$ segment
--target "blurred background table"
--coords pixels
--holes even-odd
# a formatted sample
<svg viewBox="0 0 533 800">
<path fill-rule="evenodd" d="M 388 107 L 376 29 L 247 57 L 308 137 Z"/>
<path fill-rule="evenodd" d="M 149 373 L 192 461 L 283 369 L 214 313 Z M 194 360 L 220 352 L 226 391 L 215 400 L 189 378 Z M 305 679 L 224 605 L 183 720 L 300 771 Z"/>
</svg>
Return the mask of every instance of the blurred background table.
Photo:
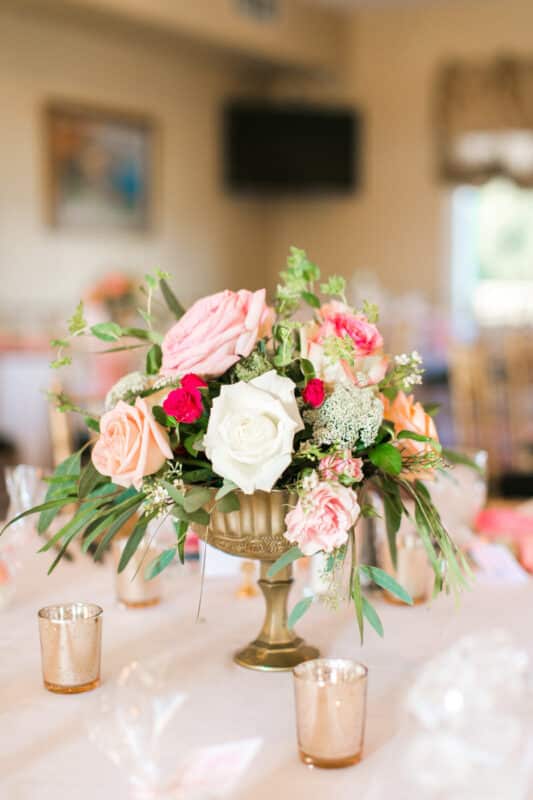
<svg viewBox="0 0 533 800">
<path fill-rule="evenodd" d="M 363 661 L 369 668 L 368 716 L 364 760 L 359 766 L 342 770 L 324 771 L 303 767 L 297 756 L 291 673 L 265 674 L 241 669 L 231 662 L 231 652 L 255 634 L 261 617 L 262 598 L 236 599 L 236 578 L 207 578 L 200 624 L 194 623 L 200 585 L 199 575 L 178 567 L 172 570 L 164 603 L 145 610 L 125 610 L 115 602 L 111 564 L 97 567 L 79 556 L 72 564 L 65 563 L 50 577 L 46 577 L 47 556 L 33 556 L 20 580 L 14 604 L 2 614 L 0 675 L 2 688 L 0 707 L 0 798 L 15 800 L 92 800 L 95 796 L 125 800 L 130 798 L 126 776 L 87 739 L 85 722 L 94 712 L 102 689 L 76 696 L 52 695 L 42 688 L 36 610 L 46 604 L 76 600 L 95 602 L 104 607 L 102 683 L 107 684 L 132 660 L 144 661 L 162 652 L 171 653 L 182 690 L 188 697 L 180 712 L 182 736 L 175 743 L 176 751 L 260 737 L 261 746 L 231 800 L 284 798 L 365 797 L 375 777 L 387 769 L 387 745 L 399 731 L 402 698 L 420 665 L 467 633 L 505 627 L 533 658 L 533 634 L 530 623 L 532 589 L 529 583 L 519 586 L 478 586 L 464 597 L 459 614 L 451 598 L 442 597 L 431 606 L 399 607 L 377 600 L 377 607 L 385 626 L 385 640 L 380 642 L 370 629 L 361 649 L 351 608 L 336 614 L 317 606 L 298 624 L 299 631 L 325 655 L 351 657 Z"/>
</svg>

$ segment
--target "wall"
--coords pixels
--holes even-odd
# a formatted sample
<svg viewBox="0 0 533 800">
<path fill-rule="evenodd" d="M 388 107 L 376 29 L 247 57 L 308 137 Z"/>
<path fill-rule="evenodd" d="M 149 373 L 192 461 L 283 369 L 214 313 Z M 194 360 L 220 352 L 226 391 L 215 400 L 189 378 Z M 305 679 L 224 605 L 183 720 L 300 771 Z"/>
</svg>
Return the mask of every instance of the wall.
<svg viewBox="0 0 533 800">
<path fill-rule="evenodd" d="M 396 292 L 419 287 L 435 301 L 448 302 L 448 191 L 436 181 L 430 104 L 438 64 L 456 57 L 476 58 L 514 52 L 532 54 L 533 4 L 528 0 L 451 0 L 445 3 L 407 4 L 403 7 L 356 12 L 345 20 L 350 41 L 344 82 L 323 82 L 318 96 L 330 100 L 343 100 L 359 105 L 365 114 L 364 185 L 359 194 L 346 198 L 286 202 L 274 210 L 269 255 L 271 284 L 291 242 L 305 248 L 326 272 L 341 271 L 348 276 L 357 268 L 373 269 L 385 285 Z M 292 91 L 286 81 L 274 91 Z M 302 88 L 302 94 L 316 94 L 316 89 Z"/>
<path fill-rule="evenodd" d="M 25 11 L 4 7 L 0 11 L 0 317 L 5 321 L 20 320 L 22 308 L 26 319 L 60 315 L 75 305 L 83 287 L 97 275 L 112 267 L 143 272 L 159 267 L 171 271 L 177 279 L 178 290 L 184 301 L 225 286 L 257 286 L 263 281 L 261 258 L 265 233 L 260 204 L 228 197 L 221 188 L 218 125 L 220 105 L 226 95 L 253 85 L 256 79 L 247 67 L 212 52 L 205 54 L 177 40 L 167 41 L 122 30 L 116 26 L 84 22 L 83 26 L 50 12 Z M 161 132 L 155 228 L 147 235 L 68 233 L 47 227 L 43 219 L 43 155 L 41 119 L 42 105 L 52 96 L 141 111 L 153 117 Z"/>
</svg>

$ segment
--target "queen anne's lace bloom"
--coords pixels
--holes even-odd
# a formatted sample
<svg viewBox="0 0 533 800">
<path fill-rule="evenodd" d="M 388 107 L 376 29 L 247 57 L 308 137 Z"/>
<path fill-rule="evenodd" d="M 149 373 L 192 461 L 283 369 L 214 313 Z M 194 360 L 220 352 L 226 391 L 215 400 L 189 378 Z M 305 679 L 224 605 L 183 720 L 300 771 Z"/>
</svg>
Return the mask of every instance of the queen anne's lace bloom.
<svg viewBox="0 0 533 800">
<path fill-rule="evenodd" d="M 115 407 L 119 401 L 130 402 L 145 391 L 150 388 L 150 377 L 138 371 L 127 374 L 116 383 L 112 387 L 107 394 L 105 400 L 105 409 L 108 411 Z"/>
<path fill-rule="evenodd" d="M 383 417 L 383 404 L 372 388 L 366 388 L 362 389 L 348 384 L 339 384 L 316 412 L 313 430 L 313 438 L 319 444 L 329 445 L 334 444 L 351 449 L 359 443 L 363 446 L 367 446 L 375 442 Z"/>
</svg>

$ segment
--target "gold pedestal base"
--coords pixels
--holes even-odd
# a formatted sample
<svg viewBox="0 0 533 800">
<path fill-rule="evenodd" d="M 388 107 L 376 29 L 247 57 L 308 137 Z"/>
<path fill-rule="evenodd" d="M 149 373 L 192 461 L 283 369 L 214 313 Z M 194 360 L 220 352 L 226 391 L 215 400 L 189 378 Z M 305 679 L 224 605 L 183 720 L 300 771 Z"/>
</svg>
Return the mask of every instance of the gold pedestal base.
<svg viewBox="0 0 533 800">
<path fill-rule="evenodd" d="M 310 755 L 301 750 L 299 752 L 301 761 L 306 765 L 325 769 L 333 769 L 342 768 L 358 764 L 361 760 L 361 753 L 338 759 L 324 759 Z"/>
<path fill-rule="evenodd" d="M 295 637 L 291 642 L 276 645 L 256 640 L 235 654 L 234 661 L 239 665 L 250 669 L 270 671 L 288 671 L 304 661 L 319 658 L 319 650 L 315 647 L 307 645 L 300 637 Z"/>
<path fill-rule="evenodd" d="M 292 583 L 292 567 L 288 566 L 272 577 L 268 577 L 268 571 L 273 561 L 261 561 L 261 571 L 258 583 L 265 598 L 266 610 L 265 619 L 259 637 L 234 655 L 234 660 L 238 665 L 251 669 L 269 671 L 286 671 L 291 670 L 300 663 L 320 657 L 318 649 L 307 644 L 291 630 L 287 626 L 287 607 L 288 597 Z"/>
<path fill-rule="evenodd" d="M 90 682 L 81 685 L 71 686 L 66 686 L 55 684 L 45 680 L 43 682 L 46 689 L 51 692 L 62 694 L 76 694 L 90 691 L 96 688 L 100 685 L 100 677 Z"/>
</svg>

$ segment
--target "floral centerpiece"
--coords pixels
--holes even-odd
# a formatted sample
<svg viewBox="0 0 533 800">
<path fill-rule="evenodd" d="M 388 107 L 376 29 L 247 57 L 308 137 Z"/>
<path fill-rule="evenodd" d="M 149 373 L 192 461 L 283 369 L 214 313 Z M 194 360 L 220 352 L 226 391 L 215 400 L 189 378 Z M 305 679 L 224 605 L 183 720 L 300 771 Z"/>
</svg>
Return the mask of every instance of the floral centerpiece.
<svg viewBox="0 0 533 800">
<path fill-rule="evenodd" d="M 465 563 L 442 524 L 423 481 L 445 465 L 432 416 L 409 393 L 421 381 L 422 369 L 418 354 L 385 356 L 376 307 L 367 303 L 357 311 L 347 304 L 344 279 L 335 276 L 319 284 L 320 272 L 303 251 L 292 247 L 272 308 L 266 304 L 265 291 L 225 291 L 200 299 L 185 314 L 169 287 L 167 275 L 147 276 L 144 329 L 122 328 L 113 322 L 87 326 L 81 303 L 69 323 L 69 337 L 54 342 L 60 351 L 53 367 L 68 365 L 71 338 L 92 335 L 107 343 L 106 351 L 120 348 L 123 336 L 147 347 L 145 370 L 125 376 L 109 391 L 101 418 L 85 417 L 95 437 L 91 460 L 82 468 L 78 451 L 55 469 L 44 504 L 32 510 L 39 513 L 38 531 L 45 533 L 60 510 L 76 503 L 76 511 L 41 549 L 60 548 L 49 570 L 53 570 L 76 536 L 98 559 L 133 514 L 138 518 L 123 552 L 119 570 L 124 569 L 144 538 L 151 520 L 173 517 L 177 542 L 145 567 L 147 577 L 157 575 L 175 559 L 183 561 L 186 532 L 191 524 L 208 531 L 214 515 L 235 515 L 248 496 L 281 491 L 286 499 L 282 553 L 270 556 L 268 574 L 270 578 L 300 557 L 327 553 L 325 570 L 337 599 L 342 592 L 354 606 L 362 637 L 365 619 L 382 635 L 382 626 L 376 611 L 360 588 L 362 575 L 409 603 L 410 597 L 390 576 L 373 566 L 358 563 L 354 532 L 358 519 L 375 515 L 370 489 L 382 494 L 392 558 L 406 497 L 414 501 L 414 520 L 435 573 L 435 588 L 459 590 L 465 583 Z M 152 327 L 152 300 L 158 288 L 177 321 L 163 336 Z M 306 595 L 292 610 L 289 627 L 307 610 L 315 598 Z M 56 398 L 61 409 L 81 411 L 62 394 Z M 302 307 L 310 309 L 309 319 L 303 319 Z"/>
</svg>

